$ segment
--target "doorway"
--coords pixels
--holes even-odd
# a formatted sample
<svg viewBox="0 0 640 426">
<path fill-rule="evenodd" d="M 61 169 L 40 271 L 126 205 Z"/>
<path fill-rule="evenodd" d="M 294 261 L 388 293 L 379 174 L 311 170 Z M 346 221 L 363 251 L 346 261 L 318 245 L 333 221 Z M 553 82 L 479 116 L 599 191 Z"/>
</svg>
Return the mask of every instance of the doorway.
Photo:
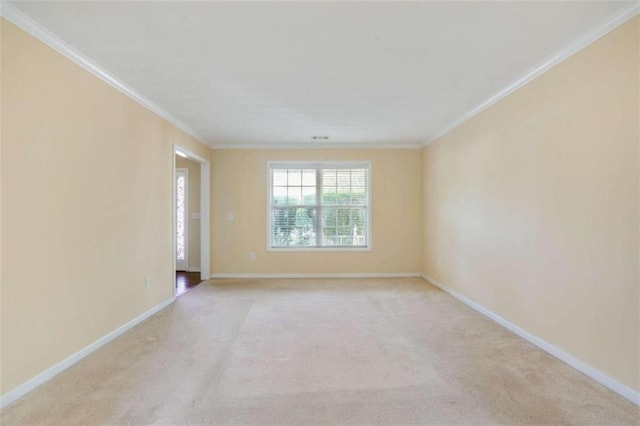
<svg viewBox="0 0 640 426">
<path fill-rule="evenodd" d="M 176 271 L 176 286 L 175 290 L 176 296 L 177 298 L 198 285 L 203 282 L 198 272 Z"/>
<path fill-rule="evenodd" d="M 179 146 L 174 145 L 173 213 L 173 237 L 175 278 L 174 283 L 174 296 L 180 296 L 203 281 L 210 279 L 209 262 L 209 190 L 210 186 L 209 177 L 209 161 Z"/>
</svg>

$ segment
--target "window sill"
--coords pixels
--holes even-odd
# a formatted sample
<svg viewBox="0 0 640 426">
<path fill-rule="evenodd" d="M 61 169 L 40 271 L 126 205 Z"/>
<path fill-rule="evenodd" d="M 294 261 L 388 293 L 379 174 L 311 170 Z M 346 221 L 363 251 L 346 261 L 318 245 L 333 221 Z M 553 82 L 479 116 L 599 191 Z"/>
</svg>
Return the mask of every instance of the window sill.
<svg viewBox="0 0 640 426">
<path fill-rule="evenodd" d="M 267 247 L 267 252 L 370 252 L 372 247 L 368 246 L 366 247 Z"/>
</svg>

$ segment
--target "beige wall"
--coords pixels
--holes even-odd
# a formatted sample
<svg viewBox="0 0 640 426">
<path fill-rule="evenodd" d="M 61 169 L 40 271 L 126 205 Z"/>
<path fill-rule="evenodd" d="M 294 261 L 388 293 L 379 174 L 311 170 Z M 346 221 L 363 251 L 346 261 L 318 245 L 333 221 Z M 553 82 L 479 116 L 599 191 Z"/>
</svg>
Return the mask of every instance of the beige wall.
<svg viewBox="0 0 640 426">
<path fill-rule="evenodd" d="M 2 24 L 2 98 L 1 193 L 2 377 L 1 386 L 4 393 L 172 296 L 173 292 L 172 195 L 173 143 L 177 143 L 206 158 L 211 151 L 97 78 L 9 23 Z M 152 288 L 145 289 L 144 277 L 152 276 Z"/>
<path fill-rule="evenodd" d="M 419 151 L 412 150 L 214 150 L 212 156 L 212 256 L 211 261 L 213 273 L 275 273 L 282 274 L 305 273 L 371 273 L 420 272 L 421 244 L 421 163 Z M 372 250 L 368 252 L 267 252 L 267 162 L 279 160 L 370 160 L 372 171 Z M 249 252 L 256 252 L 256 260 L 249 260 Z M 234 216 L 234 221 L 228 221 L 226 215 L 231 212 Z"/>
<path fill-rule="evenodd" d="M 1 21 L 0 88 L 2 92 L 0 146 L 0 245 L 2 392 L 8 391 L 172 295 L 172 144 L 176 143 L 212 161 L 212 273 L 311 273 L 422 272 L 466 295 L 519 326 L 632 387 L 639 390 L 640 278 L 639 90 L 639 21 L 638 17 L 424 149 L 421 157 L 416 150 L 210 150 L 12 25 Z M 268 160 L 370 160 L 372 164 L 372 252 L 266 252 Z M 144 276 L 152 276 L 152 288 L 144 289 Z M 257 260 L 249 261 L 248 252 L 256 252 Z M 226 220 L 231 211 L 236 220 Z"/>
<path fill-rule="evenodd" d="M 201 213 L 200 202 L 201 195 L 200 191 L 201 187 L 201 170 L 200 163 L 176 155 L 176 168 L 184 168 L 189 170 L 188 213 L 189 218 L 188 227 L 188 269 L 194 271 L 200 271 L 201 242 L 200 233 L 201 230 L 200 219 L 193 219 L 193 213 Z"/>
<path fill-rule="evenodd" d="M 635 389 L 640 390 L 639 246 L 639 17 L 604 37 L 424 149 L 424 247 L 423 267 L 425 274 L 465 295 L 518 326 Z"/>
</svg>

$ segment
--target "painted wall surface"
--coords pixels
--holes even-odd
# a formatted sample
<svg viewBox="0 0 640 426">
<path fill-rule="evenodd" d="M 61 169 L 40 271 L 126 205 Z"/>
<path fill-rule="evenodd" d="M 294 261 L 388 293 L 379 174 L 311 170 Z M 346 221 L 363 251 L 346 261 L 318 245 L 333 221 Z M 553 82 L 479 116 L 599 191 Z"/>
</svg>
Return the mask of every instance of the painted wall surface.
<svg viewBox="0 0 640 426">
<path fill-rule="evenodd" d="M 200 164 L 194 161 L 176 155 L 176 168 L 185 168 L 189 170 L 188 211 L 188 235 L 188 268 L 192 271 L 200 271 L 201 242 L 200 233 L 201 227 L 199 218 L 194 219 L 192 214 L 201 212 L 200 205 L 201 191 L 201 175 Z"/>
<path fill-rule="evenodd" d="M 640 18 L 636 17 L 432 144 L 423 150 L 424 274 L 470 298 L 518 326 L 636 390 L 640 390 L 639 245 L 639 36 Z"/>
<path fill-rule="evenodd" d="M 421 272 L 473 299 L 508 320 L 635 389 L 640 389 L 640 289 L 640 160 L 639 137 L 640 23 L 637 17 L 424 149 L 421 156 L 416 150 L 211 150 L 9 23 L 0 21 L 0 84 L 1 96 L 0 175 L 1 393 L 6 392 L 173 295 L 172 207 L 173 143 L 212 160 L 212 273 L 383 273 Z M 267 161 L 368 160 L 372 161 L 372 250 L 368 252 L 267 252 Z M 145 290 L 144 276 L 152 276 L 152 287 Z M 248 252 L 256 252 L 256 260 L 249 260 Z"/>
<path fill-rule="evenodd" d="M 151 308 L 173 296 L 172 197 L 173 144 L 177 143 L 208 159 L 210 150 L 99 79 L 6 21 L 2 25 L 2 104 L 1 187 L 2 383 L 2 394 L 8 391 Z M 152 276 L 152 286 L 147 289 L 144 285 L 145 276 Z"/>
<path fill-rule="evenodd" d="M 212 273 L 263 273 L 286 274 L 309 273 L 369 273 L 420 272 L 421 244 L 421 160 L 419 151 L 411 150 L 214 150 L 212 154 L 212 259 Z M 372 187 L 371 192 L 372 214 L 372 250 L 359 252 L 267 252 L 267 237 L 268 161 L 318 161 L 323 160 L 371 160 Z M 257 257 L 254 261 L 249 259 L 249 252 L 255 252 Z M 234 221 L 227 220 L 227 213 L 233 213 Z"/>
</svg>

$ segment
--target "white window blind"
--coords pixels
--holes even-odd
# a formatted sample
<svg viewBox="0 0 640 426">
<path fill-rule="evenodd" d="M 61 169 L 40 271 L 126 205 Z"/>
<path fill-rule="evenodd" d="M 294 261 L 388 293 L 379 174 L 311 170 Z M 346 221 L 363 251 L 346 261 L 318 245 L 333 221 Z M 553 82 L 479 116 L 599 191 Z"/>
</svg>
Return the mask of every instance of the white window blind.
<svg viewBox="0 0 640 426">
<path fill-rule="evenodd" d="M 367 249 L 370 243 L 370 197 L 369 193 L 370 167 L 368 162 L 340 162 L 336 163 L 271 163 L 269 167 L 270 181 L 269 244 L 271 249 L 342 249 L 346 248 Z"/>
</svg>

